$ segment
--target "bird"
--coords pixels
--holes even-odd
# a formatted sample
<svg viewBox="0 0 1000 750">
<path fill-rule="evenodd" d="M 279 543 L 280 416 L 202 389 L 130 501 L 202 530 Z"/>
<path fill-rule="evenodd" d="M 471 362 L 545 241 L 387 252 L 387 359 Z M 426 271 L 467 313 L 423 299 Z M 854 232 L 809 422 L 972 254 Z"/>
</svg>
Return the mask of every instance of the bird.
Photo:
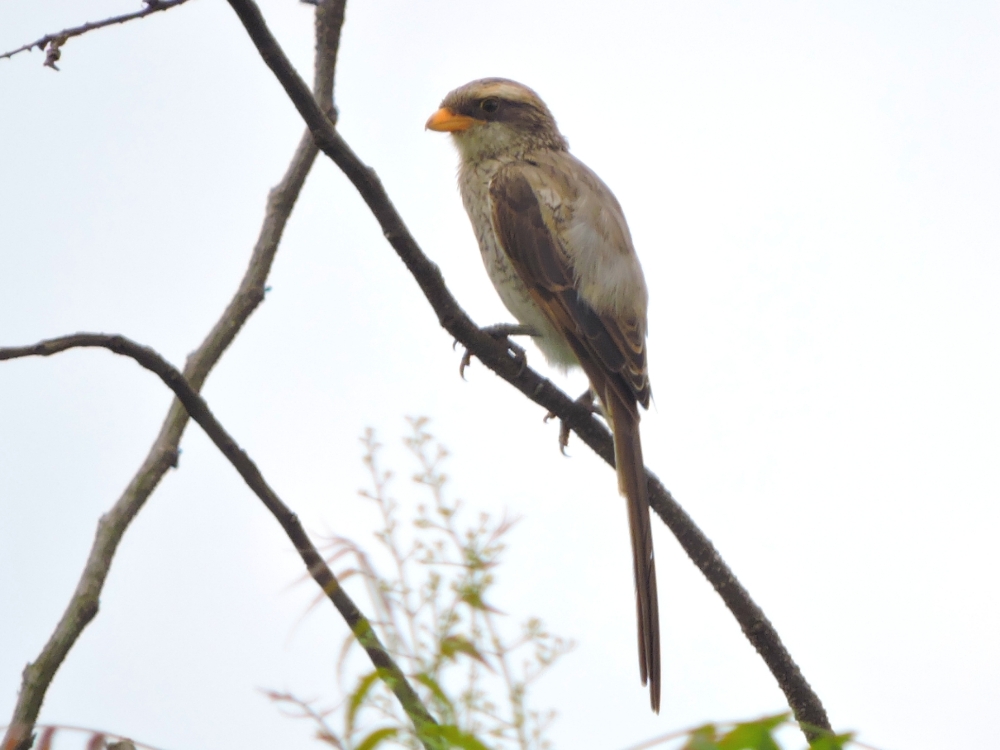
<svg viewBox="0 0 1000 750">
<path fill-rule="evenodd" d="M 459 154 L 458 184 L 489 276 L 504 304 L 552 365 L 564 370 L 581 366 L 612 430 L 619 491 L 627 503 L 635 587 L 641 684 L 648 684 L 652 710 L 659 712 L 661 687 L 658 601 L 648 493 L 639 429 L 639 405 L 648 410 L 651 393 L 647 365 L 646 339 L 648 291 L 621 206 L 605 183 L 572 154 L 548 107 L 530 87 L 505 78 L 485 78 L 465 84 L 447 94 L 425 128 L 450 134 Z"/>
</svg>

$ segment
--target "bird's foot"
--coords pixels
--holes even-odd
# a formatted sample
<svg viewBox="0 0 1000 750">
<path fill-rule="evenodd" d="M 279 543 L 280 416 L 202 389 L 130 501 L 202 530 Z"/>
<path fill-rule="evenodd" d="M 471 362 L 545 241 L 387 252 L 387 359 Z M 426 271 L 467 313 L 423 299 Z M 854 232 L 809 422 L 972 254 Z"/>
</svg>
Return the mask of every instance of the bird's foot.
<svg viewBox="0 0 1000 750">
<path fill-rule="evenodd" d="M 531 326 L 520 324 L 496 324 L 479 329 L 499 341 L 505 339 L 508 350 L 513 358 L 519 365 L 519 375 L 527 365 L 525 350 L 508 338 L 516 335 L 539 336 L 539 332 Z M 460 375 L 464 380 L 464 371 L 471 362 L 473 354 L 471 350 L 466 348 L 460 364 Z"/>
<path fill-rule="evenodd" d="M 596 400 L 596 395 L 592 389 L 589 389 L 575 400 L 575 403 L 585 407 L 592 413 L 603 415 L 603 411 L 600 405 Z M 570 434 L 570 428 L 568 423 L 564 420 L 560 418 L 560 423 L 559 444 L 561 453 L 565 456 Z M 543 421 L 547 422 L 558 416 L 553 412 L 548 412 Z"/>
</svg>

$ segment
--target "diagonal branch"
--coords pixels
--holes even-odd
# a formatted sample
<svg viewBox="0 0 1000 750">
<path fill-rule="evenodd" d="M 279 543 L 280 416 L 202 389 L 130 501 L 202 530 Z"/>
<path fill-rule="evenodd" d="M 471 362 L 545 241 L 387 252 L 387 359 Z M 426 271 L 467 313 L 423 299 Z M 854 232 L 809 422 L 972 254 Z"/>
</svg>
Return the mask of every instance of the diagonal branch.
<svg viewBox="0 0 1000 750">
<path fill-rule="evenodd" d="M 86 23 L 79 26 L 46 35 L 36 41 L 7 52 L 0 55 L 0 59 L 8 59 L 19 53 L 31 50 L 36 47 L 40 50 L 47 50 L 46 59 L 43 65 L 59 70 L 55 63 L 61 55 L 61 47 L 70 38 L 82 35 L 94 30 L 143 18 L 154 13 L 168 10 L 184 3 L 189 0 L 143 0 L 146 7 L 142 10 L 112 17 L 99 21 Z"/>
<path fill-rule="evenodd" d="M 3 750 L 25 750 L 30 744 L 32 731 L 46 693 L 61 663 L 98 610 L 100 596 L 116 550 L 126 530 L 167 471 L 177 463 L 178 446 L 189 419 L 187 412 L 179 401 L 174 401 L 147 456 L 118 500 L 100 520 L 93 544 L 77 586 L 58 624 L 37 658 L 26 666 L 11 722 L 0 745 Z M 265 284 L 287 221 L 318 152 L 310 132 L 306 130 L 280 183 L 270 191 L 260 232 L 246 271 L 235 294 L 218 321 L 198 349 L 188 357 L 184 371 L 185 378 L 196 391 L 201 389 L 210 372 L 264 297 Z M 319 107 L 333 115 L 333 79 L 346 0 L 324 0 L 316 8 L 316 53 L 314 95 Z"/>
<path fill-rule="evenodd" d="M 438 317 L 440 324 L 488 367 L 535 402 L 562 418 L 604 461 L 614 466 L 613 438 L 585 407 L 575 402 L 545 378 L 516 360 L 505 344 L 479 329 L 462 309 L 446 285 L 439 268 L 421 250 L 392 203 L 376 173 L 357 157 L 312 99 L 308 90 L 269 30 L 257 5 L 251 0 L 228 0 L 260 53 L 307 124 L 319 148 L 336 163 L 354 185 L 378 221 L 387 240 L 410 271 Z M 776 630 L 732 572 L 713 545 L 655 476 L 647 470 L 651 505 L 725 603 L 774 676 L 800 724 L 831 729 L 825 709 L 784 646 Z M 808 738 L 817 736 L 814 732 L 806 731 Z"/>
<path fill-rule="evenodd" d="M 382 645 L 370 623 L 343 589 L 319 552 L 310 540 L 296 514 L 287 506 L 267 483 L 256 465 L 216 419 L 206 403 L 187 381 L 184 376 L 151 348 L 142 346 L 122 336 L 102 334 L 79 333 L 24 347 L 0 348 L 0 361 L 30 356 L 49 356 L 78 347 L 100 347 L 130 358 L 159 377 L 174 393 L 192 419 L 197 422 L 280 524 L 304 562 L 309 573 L 338 610 L 371 660 L 381 678 L 394 692 L 428 750 L 437 750 L 437 744 L 430 739 L 438 735 L 436 723 L 394 660 Z"/>
</svg>

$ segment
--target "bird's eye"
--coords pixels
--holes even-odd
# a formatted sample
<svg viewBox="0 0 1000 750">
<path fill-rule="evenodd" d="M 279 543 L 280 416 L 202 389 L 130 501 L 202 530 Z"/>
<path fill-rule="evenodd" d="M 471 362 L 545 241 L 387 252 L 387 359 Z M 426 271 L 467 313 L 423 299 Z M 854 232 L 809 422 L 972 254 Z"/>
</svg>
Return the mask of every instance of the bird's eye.
<svg viewBox="0 0 1000 750">
<path fill-rule="evenodd" d="M 493 113 L 497 111 L 499 107 L 499 100 L 494 97 L 484 99 L 479 103 L 482 110 L 488 113 Z"/>
</svg>

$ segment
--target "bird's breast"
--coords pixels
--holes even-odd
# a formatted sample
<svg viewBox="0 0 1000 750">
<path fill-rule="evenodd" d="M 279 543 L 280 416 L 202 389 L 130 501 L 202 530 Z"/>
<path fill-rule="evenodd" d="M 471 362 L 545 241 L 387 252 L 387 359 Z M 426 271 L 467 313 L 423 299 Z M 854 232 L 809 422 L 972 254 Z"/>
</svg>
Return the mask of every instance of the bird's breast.
<svg viewBox="0 0 1000 750">
<path fill-rule="evenodd" d="M 460 189 L 464 205 L 473 227 L 487 273 L 504 305 L 520 323 L 535 328 L 541 335 L 532 339 L 550 363 L 564 368 L 578 364 L 577 358 L 547 317 L 533 300 L 527 288 L 515 270 L 498 239 L 493 227 L 493 214 L 489 196 L 489 184 L 502 164 L 499 160 L 487 160 L 472 167 L 464 166 L 459 175 Z"/>
</svg>

